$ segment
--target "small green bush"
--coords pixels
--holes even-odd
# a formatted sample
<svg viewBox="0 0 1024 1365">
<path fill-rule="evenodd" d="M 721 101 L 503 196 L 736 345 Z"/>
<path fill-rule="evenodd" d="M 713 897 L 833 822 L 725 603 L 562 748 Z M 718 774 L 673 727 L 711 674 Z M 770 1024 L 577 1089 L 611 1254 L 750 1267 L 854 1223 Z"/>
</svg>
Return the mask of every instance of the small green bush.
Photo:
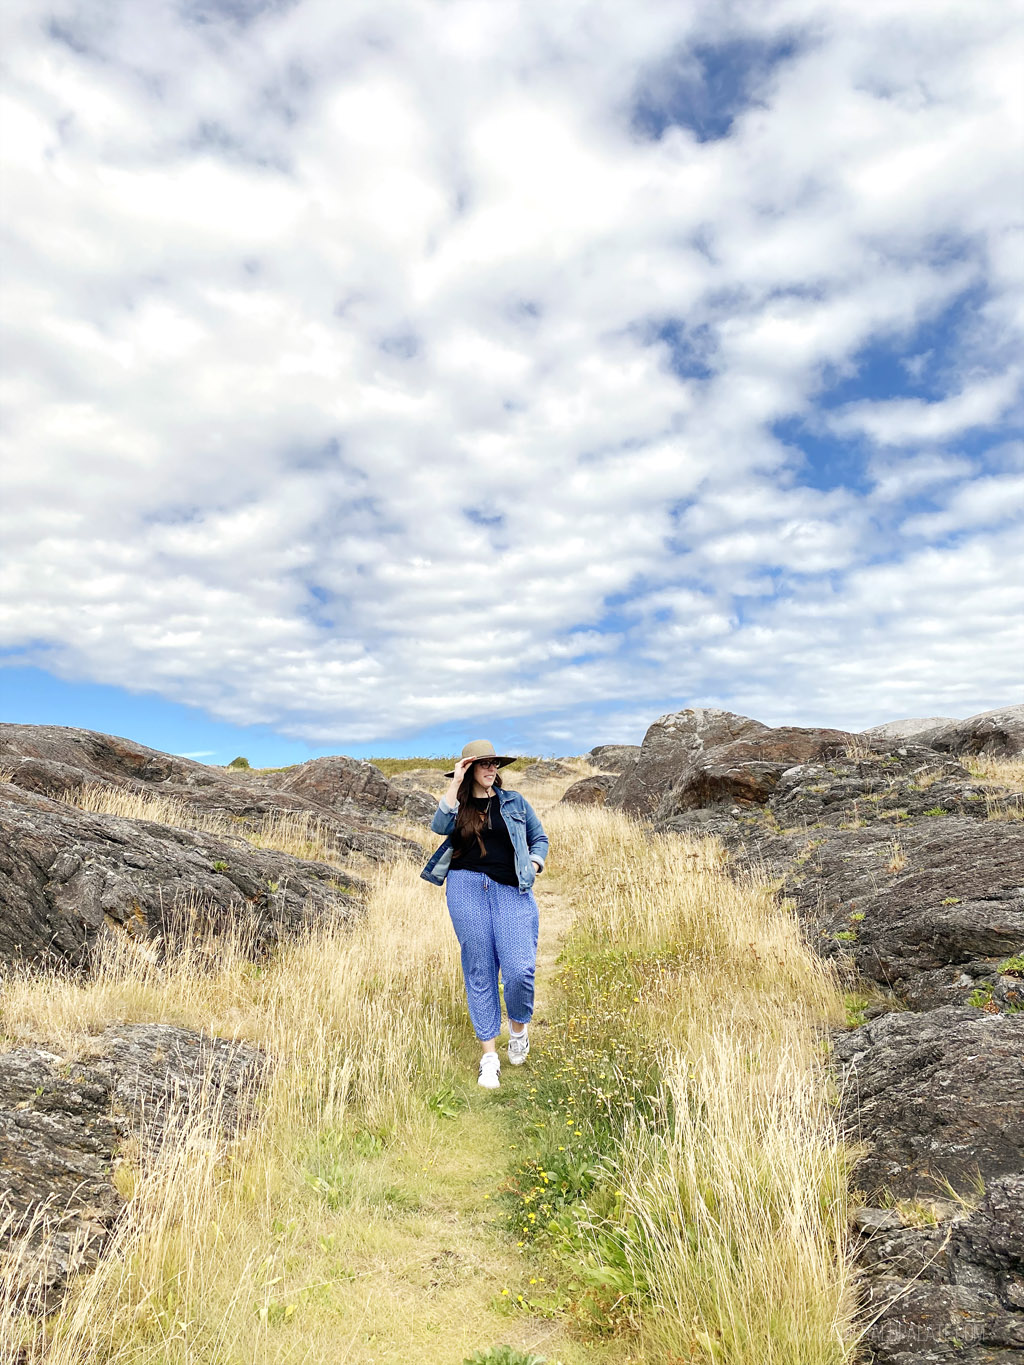
<svg viewBox="0 0 1024 1365">
<path fill-rule="evenodd" d="M 1007 958 L 999 964 L 998 971 L 1003 975 L 1008 975 L 1018 977 L 1024 977 L 1024 952 Z"/>
<path fill-rule="evenodd" d="M 526 1352 L 507 1344 L 499 1346 L 479 1350 L 464 1359 L 464 1365 L 545 1365 L 546 1357 Z"/>
<path fill-rule="evenodd" d="M 242 769 L 249 770 L 251 766 L 249 760 L 243 756 L 238 756 L 231 761 L 227 766 L 232 769 Z"/>
</svg>

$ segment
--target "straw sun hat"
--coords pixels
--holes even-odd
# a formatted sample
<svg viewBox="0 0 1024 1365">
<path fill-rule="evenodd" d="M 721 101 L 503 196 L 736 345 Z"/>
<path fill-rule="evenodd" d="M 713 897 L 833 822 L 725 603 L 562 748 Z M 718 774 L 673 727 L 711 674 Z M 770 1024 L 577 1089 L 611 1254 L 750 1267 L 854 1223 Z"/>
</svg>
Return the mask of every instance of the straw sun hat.
<svg viewBox="0 0 1024 1365">
<path fill-rule="evenodd" d="M 474 760 L 481 759 L 496 759 L 499 768 L 515 761 L 515 756 L 501 756 L 497 755 L 493 746 L 488 740 L 478 740 L 467 743 L 463 748 L 460 757 L 462 759 L 473 758 Z M 454 770 L 443 774 L 450 778 L 454 776 Z"/>
</svg>

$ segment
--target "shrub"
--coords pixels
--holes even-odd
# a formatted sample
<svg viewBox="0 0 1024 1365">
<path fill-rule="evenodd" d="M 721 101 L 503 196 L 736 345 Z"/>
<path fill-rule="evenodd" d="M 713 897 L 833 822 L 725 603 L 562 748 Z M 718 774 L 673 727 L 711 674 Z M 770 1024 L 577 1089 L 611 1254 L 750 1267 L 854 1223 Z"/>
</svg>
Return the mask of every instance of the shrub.
<svg viewBox="0 0 1024 1365">
<path fill-rule="evenodd" d="M 227 766 L 232 769 L 240 769 L 249 770 L 251 766 L 249 760 L 243 756 L 238 756 L 231 761 Z"/>
<path fill-rule="evenodd" d="M 479 1350 L 464 1359 L 464 1365 L 545 1365 L 546 1357 L 522 1351 L 508 1344 Z"/>
</svg>

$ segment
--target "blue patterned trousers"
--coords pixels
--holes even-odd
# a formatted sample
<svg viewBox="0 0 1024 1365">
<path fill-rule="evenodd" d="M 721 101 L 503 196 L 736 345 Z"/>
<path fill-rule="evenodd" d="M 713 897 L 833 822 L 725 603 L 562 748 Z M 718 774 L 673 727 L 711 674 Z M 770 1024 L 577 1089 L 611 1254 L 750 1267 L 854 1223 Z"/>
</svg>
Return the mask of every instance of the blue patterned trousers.
<svg viewBox="0 0 1024 1365">
<path fill-rule="evenodd" d="M 538 908 L 533 893 L 492 881 L 486 874 L 466 870 L 450 872 L 446 880 L 446 896 L 449 913 L 461 947 L 461 959 L 470 1016 L 477 1038 L 483 1042 L 497 1037 L 502 1030 L 498 982 L 500 970 L 508 1019 L 525 1024 L 532 1018 L 538 933 Z"/>
</svg>

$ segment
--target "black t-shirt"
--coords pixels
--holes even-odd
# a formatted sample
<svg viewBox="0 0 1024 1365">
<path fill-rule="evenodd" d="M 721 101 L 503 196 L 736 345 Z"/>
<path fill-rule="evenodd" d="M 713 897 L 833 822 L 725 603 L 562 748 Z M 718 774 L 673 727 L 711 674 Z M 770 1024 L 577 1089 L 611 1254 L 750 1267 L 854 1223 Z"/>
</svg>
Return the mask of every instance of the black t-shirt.
<svg viewBox="0 0 1024 1365">
<path fill-rule="evenodd" d="M 518 887 L 519 883 L 512 840 L 501 813 L 499 796 L 495 795 L 489 798 L 470 798 L 472 806 L 487 813 L 487 818 L 480 837 L 483 841 L 485 852 L 481 854 L 478 841 L 474 838 L 461 850 L 455 845 L 450 871 L 467 870 L 483 873 L 495 881 L 506 885 Z"/>
</svg>

